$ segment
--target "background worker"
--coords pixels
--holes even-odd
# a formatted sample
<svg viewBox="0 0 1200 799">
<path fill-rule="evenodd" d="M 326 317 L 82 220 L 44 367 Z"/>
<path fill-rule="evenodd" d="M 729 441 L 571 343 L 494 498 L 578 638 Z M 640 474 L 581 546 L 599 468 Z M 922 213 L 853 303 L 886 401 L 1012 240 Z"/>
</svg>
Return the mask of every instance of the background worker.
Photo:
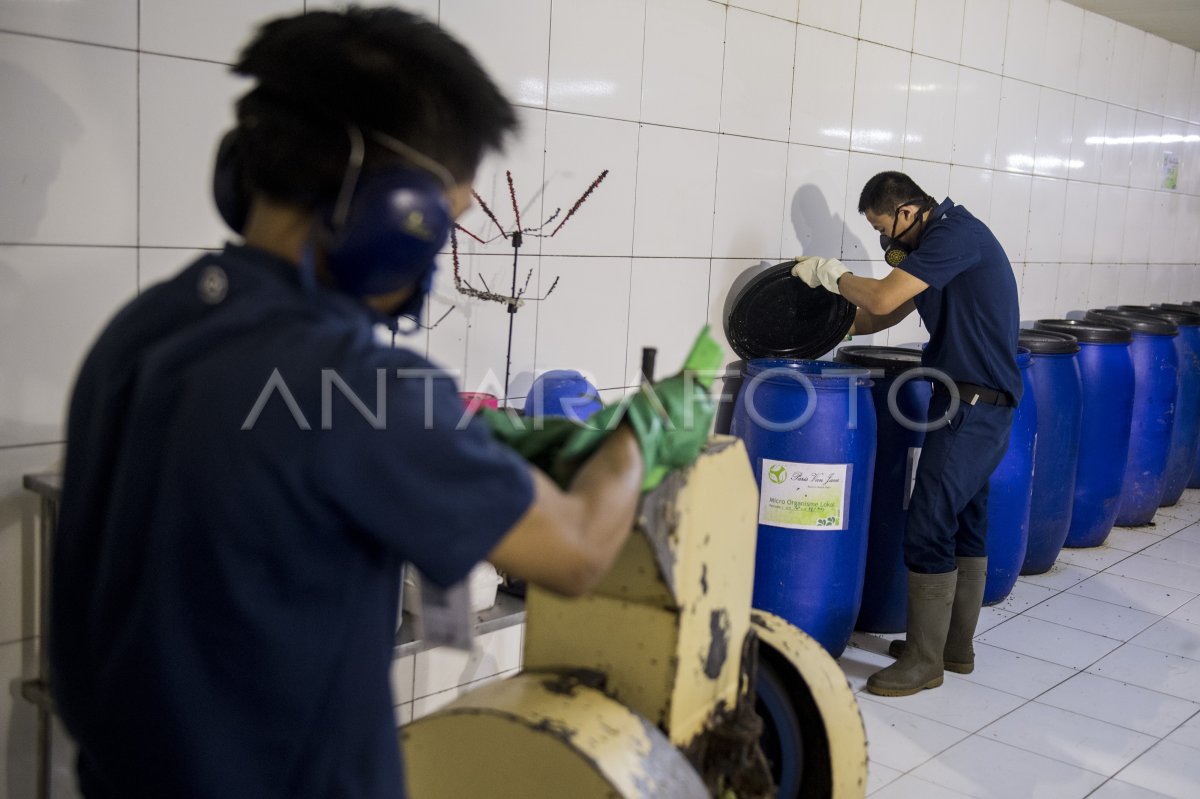
<svg viewBox="0 0 1200 799">
<path fill-rule="evenodd" d="M 869 334 L 891 327 L 916 310 L 931 335 L 921 363 L 942 372 L 953 381 L 959 402 L 955 410 L 950 387 L 935 381 L 928 419 L 948 418 L 946 424 L 927 433 L 910 502 L 904 540 L 904 559 L 909 572 L 906 642 L 894 642 L 890 651 L 900 659 L 868 678 L 867 690 L 885 696 L 903 696 L 943 684 L 943 668 L 968 674 L 974 667 L 973 639 L 986 580 L 987 501 L 989 478 L 1006 452 L 1014 405 L 1021 399 L 1022 383 L 1016 361 L 1019 318 L 1016 282 L 1006 253 L 987 226 L 948 198 L 938 203 L 902 172 L 884 172 L 871 177 L 861 192 L 858 208 L 879 235 L 891 272 L 880 280 L 856 276 L 835 258 L 799 257 L 792 273 L 811 287 L 822 286 L 858 306 L 851 334 Z"/>
</svg>

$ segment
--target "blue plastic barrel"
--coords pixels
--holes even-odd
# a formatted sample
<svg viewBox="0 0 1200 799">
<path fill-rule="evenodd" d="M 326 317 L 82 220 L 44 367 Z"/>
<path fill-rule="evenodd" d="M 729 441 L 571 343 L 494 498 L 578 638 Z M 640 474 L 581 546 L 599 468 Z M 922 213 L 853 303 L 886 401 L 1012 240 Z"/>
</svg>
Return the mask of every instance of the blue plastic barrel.
<svg viewBox="0 0 1200 799">
<path fill-rule="evenodd" d="M 906 628 L 907 586 L 908 572 L 902 555 L 908 506 L 924 437 L 924 430 L 911 428 L 926 422 L 931 391 L 928 378 L 897 380 L 905 373 L 921 365 L 922 352 L 918 349 L 875 346 L 844 346 L 835 355 L 837 361 L 872 370 L 873 384 L 871 391 L 877 419 L 877 443 L 865 571 L 861 605 L 854 629 L 877 633 L 903 632 Z"/>
<path fill-rule="evenodd" d="M 525 402 L 524 415 L 528 417 L 566 417 L 582 423 L 602 407 L 597 389 L 576 370 L 553 370 L 543 373 L 534 380 Z"/>
<path fill-rule="evenodd" d="M 1134 370 L 1130 350 L 1132 335 L 1127 328 L 1098 322 L 1048 319 L 1036 322 L 1037 329 L 1070 333 L 1077 339 L 1080 349 L 1077 359 L 1080 371 L 1082 390 L 1081 433 L 1070 527 L 1065 542 L 1065 547 L 1092 547 L 1101 545 L 1107 538 L 1116 520 L 1128 451 L 1134 399 Z"/>
<path fill-rule="evenodd" d="M 866 370 L 830 361 L 766 359 L 748 361 L 730 431 L 743 439 L 760 486 L 759 524 L 753 597 L 754 607 L 773 612 L 803 629 L 836 658 L 842 653 L 852 632 L 861 601 L 876 445 L 876 417 Z"/>
<path fill-rule="evenodd" d="M 1028 373 L 1029 381 L 1038 409 L 1034 473 L 1037 477 L 1032 486 L 1027 547 L 1020 574 L 1040 574 L 1049 570 L 1056 560 L 1068 534 L 1073 508 L 1081 425 L 1082 386 L 1077 360 L 1079 345 L 1071 334 L 1040 330 L 1020 330 L 1019 345 L 1030 350 L 1032 357 Z"/>
<path fill-rule="evenodd" d="M 1031 354 L 1027 349 L 1019 348 L 1017 358 L 1024 386 L 1023 396 L 1014 413 L 1007 452 L 991 476 L 989 485 L 987 546 L 988 562 L 983 605 L 994 605 L 1004 600 L 1014 587 L 1024 561 L 1027 548 L 1038 415 L 1037 399 L 1030 381 Z"/>
<path fill-rule="evenodd" d="M 1130 311 L 1094 309 L 1087 312 L 1087 320 L 1108 322 L 1129 327 L 1134 337 L 1130 349 L 1135 372 L 1134 407 L 1129 449 L 1116 522 L 1116 526 L 1140 526 L 1151 522 L 1162 500 L 1166 484 L 1166 468 L 1171 444 L 1175 402 L 1177 398 L 1178 362 L 1174 339 L 1179 335 L 1177 327 L 1168 321 Z"/>
<path fill-rule="evenodd" d="M 1197 457 L 1200 435 L 1200 312 L 1176 310 L 1160 306 L 1119 306 L 1123 310 L 1134 310 L 1165 319 L 1178 326 L 1179 334 L 1175 340 L 1178 363 L 1178 385 L 1171 444 L 1167 462 L 1164 492 L 1159 506 L 1170 506 L 1178 503 L 1190 479 Z"/>
<path fill-rule="evenodd" d="M 1196 459 L 1194 460 L 1190 476 L 1187 485 L 1188 488 L 1200 488 L 1200 446 L 1198 446 Z M 1176 310 L 1183 310 L 1195 313 L 1200 313 L 1200 302 L 1187 302 L 1172 304 L 1165 303 L 1160 306 L 1155 306 Z"/>
</svg>

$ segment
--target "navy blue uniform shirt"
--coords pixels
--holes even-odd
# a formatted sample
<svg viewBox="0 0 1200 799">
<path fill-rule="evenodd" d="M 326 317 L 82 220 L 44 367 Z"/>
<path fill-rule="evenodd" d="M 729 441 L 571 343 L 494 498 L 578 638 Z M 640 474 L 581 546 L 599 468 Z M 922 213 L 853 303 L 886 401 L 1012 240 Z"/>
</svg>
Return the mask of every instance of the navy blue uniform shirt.
<svg viewBox="0 0 1200 799">
<path fill-rule="evenodd" d="M 303 289 L 295 266 L 254 249 L 231 246 L 142 294 L 112 320 L 85 360 L 72 397 L 60 519 L 55 547 L 50 641 L 54 693 L 61 715 L 80 746 L 80 780 L 89 797 L 403 797 L 403 776 L 389 685 L 401 564 L 406 559 L 435 581 L 446 585 L 463 577 L 521 517 L 533 500 L 529 467 L 476 421 L 456 431 L 463 410 L 451 378 L 397 377 L 397 370 L 432 370 L 422 356 L 375 343 L 375 314 L 351 298 L 323 288 Z"/>
<path fill-rule="evenodd" d="M 947 198 L 931 213 L 931 220 L 917 248 L 897 267 L 925 282 L 930 287 L 915 297 L 916 309 L 931 335 L 923 357 L 923 366 L 940 369 L 953 379 L 1007 392 L 1017 403 L 1024 389 L 1015 360 L 1020 323 L 1016 282 L 1009 259 L 990 228 Z"/>
</svg>

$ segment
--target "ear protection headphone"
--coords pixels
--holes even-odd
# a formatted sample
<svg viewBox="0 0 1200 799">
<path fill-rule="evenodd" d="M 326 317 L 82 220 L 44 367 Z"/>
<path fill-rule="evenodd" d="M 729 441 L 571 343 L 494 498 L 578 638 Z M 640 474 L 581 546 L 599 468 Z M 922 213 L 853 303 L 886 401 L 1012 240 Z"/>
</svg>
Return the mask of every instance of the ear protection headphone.
<svg viewBox="0 0 1200 799">
<path fill-rule="evenodd" d="M 388 166 L 363 172 L 365 145 L 362 130 L 351 124 L 346 127 L 351 140 L 351 152 L 342 186 L 335 201 L 318 207 L 318 240 L 323 244 L 328 268 L 340 290 L 356 296 L 380 295 L 415 285 L 414 301 L 406 304 L 403 314 L 417 313 L 431 282 L 437 252 L 446 244 L 454 221 L 444 192 L 454 181 L 447 169 L 400 141 L 372 130 L 370 138 L 422 167 Z M 236 233 L 244 232 L 252 200 L 243 181 L 243 157 L 239 128 L 226 132 L 217 150 L 212 188 L 217 209 L 228 226 Z"/>
</svg>

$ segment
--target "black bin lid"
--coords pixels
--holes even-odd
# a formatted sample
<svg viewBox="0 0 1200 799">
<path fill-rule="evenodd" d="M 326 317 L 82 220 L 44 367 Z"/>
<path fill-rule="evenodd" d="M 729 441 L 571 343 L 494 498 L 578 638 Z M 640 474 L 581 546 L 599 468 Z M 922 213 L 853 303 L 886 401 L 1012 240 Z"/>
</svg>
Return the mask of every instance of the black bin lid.
<svg viewBox="0 0 1200 799">
<path fill-rule="evenodd" d="M 862 345 L 842 346 L 835 355 L 834 361 L 875 369 L 882 369 L 887 376 L 892 377 L 921 365 L 922 352 L 917 349 L 897 347 Z"/>
<path fill-rule="evenodd" d="M 1124 326 L 1135 332 L 1149 335 L 1172 336 L 1178 335 L 1178 329 L 1175 324 L 1163 318 L 1135 312 L 1116 309 L 1090 309 L 1086 314 L 1085 319 L 1092 321 L 1100 321 Z"/>
<path fill-rule="evenodd" d="M 1200 309 L 1194 309 L 1176 310 L 1159 306 L 1120 305 L 1118 309 L 1138 312 L 1168 320 L 1180 327 L 1200 326 Z"/>
<path fill-rule="evenodd" d="M 1154 303 L 1151 307 L 1155 309 L 1161 309 L 1184 312 L 1191 314 L 1200 315 L 1200 304 L 1188 302 L 1186 303 Z"/>
<path fill-rule="evenodd" d="M 737 355 L 746 360 L 766 358 L 811 359 L 827 353 L 843 339 L 853 323 L 857 308 L 844 298 L 821 287 L 811 288 L 790 274 L 794 260 L 768 266 L 758 265 L 742 273 L 735 281 L 727 296 L 724 313 L 726 338 Z"/>
<path fill-rule="evenodd" d="M 1019 334 L 1019 346 L 1029 349 L 1034 355 L 1068 355 L 1077 353 L 1080 349 L 1075 336 L 1069 333 L 1049 330 L 1020 329 Z"/>
<path fill-rule="evenodd" d="M 1043 319 L 1035 322 L 1035 329 L 1039 330 L 1060 332 L 1072 335 L 1078 342 L 1091 343 L 1129 343 L 1132 339 L 1132 332 L 1126 327 L 1098 321 L 1088 321 L 1073 319 Z"/>
</svg>

